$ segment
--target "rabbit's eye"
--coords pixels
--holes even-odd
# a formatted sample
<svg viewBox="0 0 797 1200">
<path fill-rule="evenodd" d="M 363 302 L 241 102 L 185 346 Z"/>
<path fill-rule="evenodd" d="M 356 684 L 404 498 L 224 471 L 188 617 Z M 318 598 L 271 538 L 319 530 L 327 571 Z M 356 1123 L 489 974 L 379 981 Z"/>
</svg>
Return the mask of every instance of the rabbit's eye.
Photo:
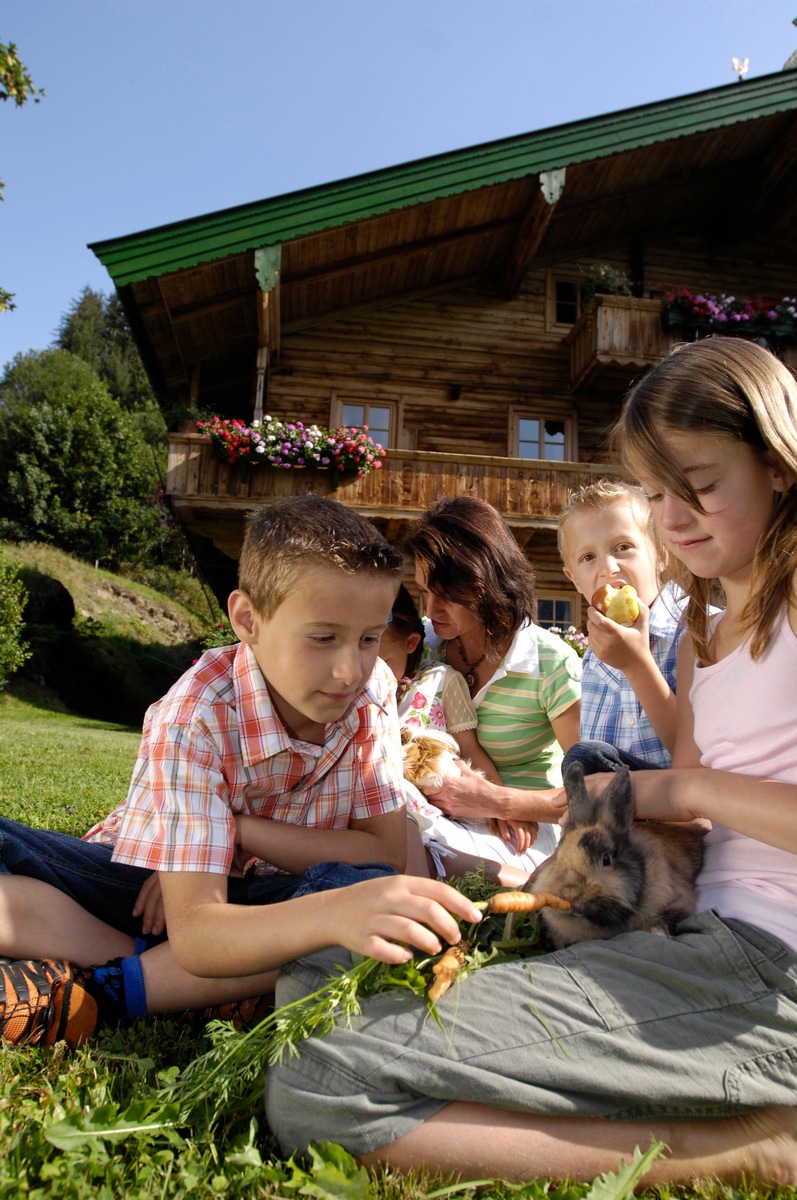
<svg viewBox="0 0 797 1200">
<path fill-rule="evenodd" d="M 604 867 L 611 867 L 613 864 L 613 860 L 611 854 L 608 852 L 604 852 L 602 856 L 601 865 Z"/>
</svg>

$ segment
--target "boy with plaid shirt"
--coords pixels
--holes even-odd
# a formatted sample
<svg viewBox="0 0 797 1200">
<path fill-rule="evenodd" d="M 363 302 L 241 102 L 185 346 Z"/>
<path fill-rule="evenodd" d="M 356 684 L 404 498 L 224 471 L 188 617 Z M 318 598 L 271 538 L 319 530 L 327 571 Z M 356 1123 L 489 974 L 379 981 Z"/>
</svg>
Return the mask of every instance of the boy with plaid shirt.
<svg viewBox="0 0 797 1200">
<path fill-rule="evenodd" d="M 401 577 L 403 559 L 365 518 L 334 501 L 306 495 L 261 509 L 249 522 L 228 615 L 240 644 L 209 650 L 146 715 L 141 746 L 127 800 L 81 840 L 0 819 L 0 952 L 10 957 L 0 964 L 0 1035 L 8 1042 L 79 1042 L 102 1024 L 155 1012 L 214 1009 L 271 993 L 279 966 L 316 949 L 337 944 L 394 963 L 410 958 L 409 944 L 433 953 L 460 934 L 451 913 L 475 919 L 472 904 L 438 882 L 395 875 L 406 865 L 406 828 L 394 677 L 376 656 Z"/>
<path fill-rule="evenodd" d="M 654 528 L 647 498 L 638 486 L 605 479 L 579 489 L 559 515 L 558 541 L 565 574 L 589 603 L 601 584 L 629 583 L 638 591 L 640 614 L 632 627 L 621 626 L 590 606 L 587 623 L 590 644 L 583 661 L 580 739 L 565 755 L 563 770 L 575 759 L 583 763 L 586 772 L 616 771 L 625 766 L 633 770 L 669 767 L 675 734 L 675 680 L 677 645 L 684 628 L 682 619 L 686 598 L 675 586 L 659 584 L 666 561 Z"/>
</svg>

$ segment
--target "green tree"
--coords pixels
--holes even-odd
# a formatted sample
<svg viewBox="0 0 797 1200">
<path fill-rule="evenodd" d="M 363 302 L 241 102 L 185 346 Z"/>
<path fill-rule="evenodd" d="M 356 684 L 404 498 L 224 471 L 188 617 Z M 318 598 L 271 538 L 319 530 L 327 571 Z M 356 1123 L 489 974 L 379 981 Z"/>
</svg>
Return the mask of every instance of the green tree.
<svg viewBox="0 0 797 1200">
<path fill-rule="evenodd" d="M 0 43 L 0 100 L 5 101 L 12 100 L 18 108 L 30 100 L 37 104 L 45 93 L 42 89 L 36 89 L 27 70 L 17 56 L 17 47 L 12 41 L 7 44 Z M 13 294 L 0 287 L 0 312 L 15 308 Z M 0 200 L 4 184 L 0 181 Z"/>
<path fill-rule="evenodd" d="M 10 676 L 16 672 L 30 655 L 30 647 L 22 640 L 23 612 L 27 597 L 16 567 L 7 560 L 4 554 L 0 551 L 0 689 L 6 684 Z"/>
<path fill-rule="evenodd" d="M 74 354 L 92 366 L 114 397 L 128 410 L 146 412 L 159 409 L 121 303 L 115 295 L 107 295 L 86 286 L 62 318 L 54 344 Z"/>
<path fill-rule="evenodd" d="M 0 536 L 10 540 L 38 540 L 52 543 L 83 558 L 112 566 L 158 560 L 172 537 L 155 499 L 160 479 L 151 449 L 143 436 L 137 414 L 126 411 L 91 367 L 72 353 L 57 349 L 17 355 L 7 367 L 0 385 L 0 485 L 4 498 L 0 520 Z"/>
</svg>

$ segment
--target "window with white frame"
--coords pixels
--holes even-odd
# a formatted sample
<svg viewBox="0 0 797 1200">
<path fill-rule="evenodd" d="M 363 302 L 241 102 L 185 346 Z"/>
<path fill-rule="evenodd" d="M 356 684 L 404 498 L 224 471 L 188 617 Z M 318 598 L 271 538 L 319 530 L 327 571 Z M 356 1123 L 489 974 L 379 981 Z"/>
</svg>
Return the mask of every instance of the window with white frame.
<svg viewBox="0 0 797 1200">
<path fill-rule="evenodd" d="M 519 458 L 562 462 L 575 460 L 574 428 L 572 418 L 554 413 L 536 412 L 532 409 L 513 409 L 510 413 L 509 448 L 510 456 Z"/>
<path fill-rule="evenodd" d="M 537 623 L 544 628 L 555 628 L 563 631 L 575 624 L 575 595 L 559 595 L 538 596 L 538 614 Z"/>
<path fill-rule="evenodd" d="M 390 401 L 358 402 L 334 399 L 332 406 L 332 424 L 360 428 L 367 427 L 370 438 L 386 448 L 397 445 L 397 405 Z"/>
</svg>

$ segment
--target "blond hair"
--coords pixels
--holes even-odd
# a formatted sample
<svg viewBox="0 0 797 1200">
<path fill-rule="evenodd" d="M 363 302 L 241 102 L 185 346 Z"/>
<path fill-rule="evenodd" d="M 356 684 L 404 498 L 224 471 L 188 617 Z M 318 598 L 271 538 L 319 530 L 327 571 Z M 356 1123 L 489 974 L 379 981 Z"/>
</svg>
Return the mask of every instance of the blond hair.
<svg viewBox="0 0 797 1200">
<path fill-rule="evenodd" d="M 303 496 L 287 498 L 248 514 L 244 541 L 238 568 L 238 586 L 248 594 L 256 611 L 268 620 L 294 588 L 298 578 L 305 568 L 312 565 L 327 566 L 347 574 L 362 572 L 385 574 L 393 579 L 398 589 L 403 568 L 403 556 L 391 546 L 371 522 L 352 509 L 330 499 L 308 494 Z"/>
<path fill-rule="evenodd" d="M 567 557 L 565 551 L 565 531 L 569 520 L 580 512 L 589 511 L 600 511 L 614 504 L 624 502 L 634 509 L 639 520 L 640 529 L 653 541 L 660 559 L 664 557 L 663 549 L 657 532 L 648 500 L 642 488 L 635 484 L 607 478 L 602 478 L 581 487 L 571 494 L 558 516 L 557 544 L 560 557 L 567 566 Z"/>
<path fill-rule="evenodd" d="M 743 628 L 752 634 L 751 655 L 758 659 L 768 646 L 780 613 L 792 597 L 792 578 L 797 560 L 797 421 L 797 384 L 791 372 L 768 350 L 750 341 L 729 337 L 714 337 L 677 347 L 630 390 L 613 432 L 613 441 L 624 464 L 637 477 L 651 476 L 696 511 L 706 511 L 688 478 L 669 455 L 661 437 L 664 432 L 690 431 L 734 438 L 792 474 L 792 482 L 773 509 L 772 518 L 760 538 L 754 557 L 750 595 L 741 617 Z M 710 663 L 708 606 L 716 594 L 716 581 L 696 577 L 681 563 L 674 564 L 673 574 L 690 597 L 686 621 L 700 662 Z"/>
</svg>

